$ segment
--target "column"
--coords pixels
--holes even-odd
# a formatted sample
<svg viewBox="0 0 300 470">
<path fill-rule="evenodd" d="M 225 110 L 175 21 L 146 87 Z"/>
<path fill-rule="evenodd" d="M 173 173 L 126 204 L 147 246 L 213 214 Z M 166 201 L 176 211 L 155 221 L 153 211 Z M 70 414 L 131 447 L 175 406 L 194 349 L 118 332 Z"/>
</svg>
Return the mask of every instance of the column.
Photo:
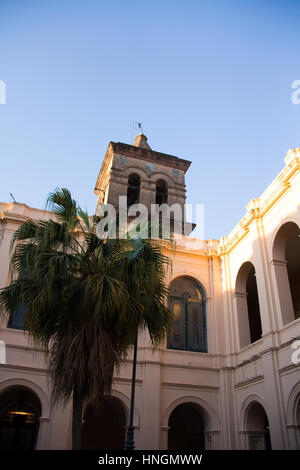
<svg viewBox="0 0 300 470">
<path fill-rule="evenodd" d="M 232 295 L 236 302 L 237 315 L 238 323 L 239 334 L 240 348 L 242 348 L 250 344 L 251 342 L 249 322 L 248 312 L 247 297 L 247 292 L 236 292 Z"/>
<path fill-rule="evenodd" d="M 39 420 L 39 424 L 38 437 L 36 446 L 36 450 L 47 450 L 49 447 L 49 437 L 50 421 L 50 417 L 40 417 Z"/>
<path fill-rule="evenodd" d="M 286 441 L 287 439 L 284 420 L 284 405 L 281 398 L 279 378 L 278 377 L 278 365 L 276 359 L 276 351 L 269 350 L 265 353 L 262 356 L 264 375 L 265 396 L 266 404 L 266 411 L 269 423 L 270 432 L 272 449 L 275 450 L 286 449 L 287 445 Z"/>
<path fill-rule="evenodd" d="M 289 282 L 287 268 L 287 262 L 279 260 L 272 260 L 270 264 L 271 270 L 271 275 L 275 281 L 274 285 L 278 288 L 275 291 L 275 296 L 277 296 L 278 301 L 280 308 L 281 318 L 279 318 L 280 325 L 284 325 L 289 323 L 296 319 L 295 317 Z"/>
<path fill-rule="evenodd" d="M 160 445 L 160 391 L 161 387 L 160 368 L 159 351 L 154 349 L 151 344 L 148 332 L 145 332 L 144 345 L 141 340 L 140 346 L 142 350 L 145 349 L 139 357 L 144 356 L 143 373 L 143 385 L 140 404 L 140 449 L 159 449 Z"/>
</svg>

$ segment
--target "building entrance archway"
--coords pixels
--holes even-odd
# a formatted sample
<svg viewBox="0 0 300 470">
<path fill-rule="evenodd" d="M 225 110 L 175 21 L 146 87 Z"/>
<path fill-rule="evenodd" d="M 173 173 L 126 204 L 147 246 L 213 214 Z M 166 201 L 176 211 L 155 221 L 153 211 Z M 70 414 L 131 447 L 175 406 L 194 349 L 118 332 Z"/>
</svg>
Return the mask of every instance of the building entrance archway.
<svg viewBox="0 0 300 470">
<path fill-rule="evenodd" d="M 248 444 L 250 450 L 272 450 L 268 418 L 264 408 L 259 402 L 254 402 L 249 405 L 246 416 L 246 432 L 248 436 Z"/>
<path fill-rule="evenodd" d="M 87 450 L 120 450 L 124 449 L 125 439 L 126 417 L 126 413 L 124 405 L 118 398 L 110 396 L 104 396 L 104 402 L 99 405 L 100 406 L 88 405 L 84 414 L 82 434 L 82 449 Z"/>
<path fill-rule="evenodd" d="M 0 450 L 31 450 L 35 449 L 36 445 L 39 427 L 39 419 L 41 415 L 41 404 L 39 399 L 34 392 L 24 387 L 12 387 L 2 391 L 0 395 Z"/>
<path fill-rule="evenodd" d="M 168 450 L 205 450 L 204 421 L 201 407 L 193 403 L 183 403 L 175 408 L 171 414 L 169 419 L 168 444 Z"/>
</svg>

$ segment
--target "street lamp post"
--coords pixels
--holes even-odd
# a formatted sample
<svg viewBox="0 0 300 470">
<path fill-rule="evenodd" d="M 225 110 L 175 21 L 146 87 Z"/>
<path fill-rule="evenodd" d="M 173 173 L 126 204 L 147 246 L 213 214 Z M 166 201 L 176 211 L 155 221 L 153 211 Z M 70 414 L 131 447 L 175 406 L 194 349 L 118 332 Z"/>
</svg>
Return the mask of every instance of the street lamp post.
<svg viewBox="0 0 300 470">
<path fill-rule="evenodd" d="M 125 450 L 130 450 L 128 451 L 134 450 L 134 428 L 133 424 L 134 408 L 135 390 L 136 370 L 137 349 L 138 337 L 138 332 L 136 335 L 134 346 L 133 364 L 132 377 L 131 399 L 130 410 L 130 417 L 129 424 L 127 429 L 127 433 L 125 445 Z"/>
</svg>

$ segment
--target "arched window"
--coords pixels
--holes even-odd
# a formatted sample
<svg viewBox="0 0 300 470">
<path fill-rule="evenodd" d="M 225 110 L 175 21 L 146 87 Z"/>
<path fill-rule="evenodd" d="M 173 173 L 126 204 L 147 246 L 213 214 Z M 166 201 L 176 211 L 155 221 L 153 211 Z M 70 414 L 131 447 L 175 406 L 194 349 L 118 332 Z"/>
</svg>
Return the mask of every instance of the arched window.
<svg viewBox="0 0 300 470">
<path fill-rule="evenodd" d="M 41 405 L 37 396 L 31 391 L 25 388 L 12 388 L 0 393 L 0 450 L 33 450 L 36 445 L 39 426 L 39 419 L 41 415 Z"/>
<path fill-rule="evenodd" d="M 128 179 L 127 198 L 127 203 L 128 207 L 129 207 L 134 204 L 139 202 L 140 188 L 140 177 L 137 173 L 134 173 L 130 174 Z"/>
<path fill-rule="evenodd" d="M 274 268 L 281 310 L 283 324 L 286 324 L 300 317 L 300 229 L 294 222 L 287 222 L 279 230 L 275 238 L 273 248 L 273 255 L 272 264 Z"/>
<path fill-rule="evenodd" d="M 160 205 L 168 202 L 168 187 L 167 182 L 162 179 L 159 179 L 156 184 L 156 204 L 158 204 Z"/>
<path fill-rule="evenodd" d="M 251 262 L 245 262 L 240 268 L 237 276 L 235 294 L 237 309 L 239 331 L 240 343 L 240 347 L 242 348 L 256 341 L 261 338 L 262 332 L 260 309 L 257 287 L 255 268 Z"/>
<path fill-rule="evenodd" d="M 190 351 L 207 352 L 207 337 L 206 324 L 205 301 L 204 291 L 200 284 L 194 279 L 187 277 L 181 277 L 172 282 L 169 295 L 168 303 L 169 309 L 174 313 L 174 321 L 172 330 L 168 338 L 168 343 L 167 347 L 171 349 L 186 350 Z"/>
</svg>

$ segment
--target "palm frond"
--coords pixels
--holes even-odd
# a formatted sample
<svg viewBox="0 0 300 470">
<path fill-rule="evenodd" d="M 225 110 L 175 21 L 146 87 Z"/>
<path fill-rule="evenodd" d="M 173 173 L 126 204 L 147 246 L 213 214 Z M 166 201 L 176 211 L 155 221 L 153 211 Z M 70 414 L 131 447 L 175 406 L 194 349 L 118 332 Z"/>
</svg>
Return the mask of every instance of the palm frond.
<svg viewBox="0 0 300 470">
<path fill-rule="evenodd" d="M 50 193 L 47 199 L 46 207 L 52 211 L 55 215 L 61 222 L 66 222 L 67 226 L 72 228 L 76 227 L 78 221 L 77 216 L 77 205 L 75 200 L 73 199 L 69 190 L 65 188 L 57 188 L 54 192 Z"/>
<path fill-rule="evenodd" d="M 169 260 L 163 253 L 162 245 L 159 240 L 125 237 L 120 233 L 118 217 L 114 222 L 116 227 L 116 238 L 98 238 L 95 227 L 101 219 L 95 216 L 91 221 L 87 213 L 80 208 L 67 189 L 59 188 L 48 196 L 47 207 L 54 212 L 55 219 L 37 222 L 27 221 L 17 229 L 12 239 L 11 271 L 17 275 L 17 279 L 0 291 L 0 315 L 11 315 L 20 304 L 26 306 L 26 326 L 35 342 L 49 349 L 49 364 L 53 390 L 52 397 L 54 402 L 61 400 L 68 401 L 75 393 L 86 403 L 110 390 L 113 374 L 125 359 L 129 345 L 139 328 L 147 328 L 154 346 L 158 344 L 169 332 L 173 316 L 165 304 L 168 293 L 165 283 L 165 276 L 170 265 Z"/>
</svg>

